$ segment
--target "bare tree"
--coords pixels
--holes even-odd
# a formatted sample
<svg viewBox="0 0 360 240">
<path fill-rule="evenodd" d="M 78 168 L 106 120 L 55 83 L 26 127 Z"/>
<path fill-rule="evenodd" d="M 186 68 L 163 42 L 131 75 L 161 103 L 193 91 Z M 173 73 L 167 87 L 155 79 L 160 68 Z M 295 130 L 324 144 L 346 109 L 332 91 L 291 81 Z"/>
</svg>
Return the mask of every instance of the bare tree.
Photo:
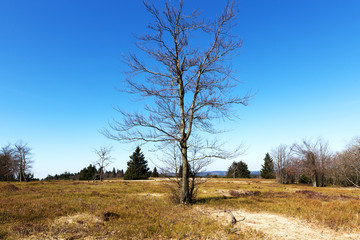
<svg viewBox="0 0 360 240">
<path fill-rule="evenodd" d="M 275 166 L 275 171 L 277 179 L 279 183 L 284 184 L 292 182 L 293 177 L 294 173 L 293 163 L 293 159 L 291 155 L 291 148 L 286 145 L 280 145 L 272 151 L 272 158 L 274 159 L 275 163 L 274 168 Z"/>
<path fill-rule="evenodd" d="M 312 182 L 314 187 L 325 186 L 326 180 L 325 176 L 330 159 L 331 155 L 328 149 L 328 143 L 320 139 L 314 142 L 303 140 L 302 143 L 293 145 L 292 149 L 299 158 L 303 168 L 304 172 L 310 175 Z"/>
<path fill-rule="evenodd" d="M 99 167 L 99 173 L 100 181 L 104 180 L 103 179 L 103 173 L 105 172 L 105 168 L 108 166 L 112 159 L 111 155 L 110 154 L 112 150 L 112 147 L 104 146 L 103 146 L 98 149 L 95 150 L 95 152 L 98 156 L 99 158 L 95 164 Z"/>
<path fill-rule="evenodd" d="M 230 119 L 235 115 L 231 108 L 235 104 L 247 105 L 250 96 L 241 97 L 231 95 L 231 90 L 239 84 L 234 75 L 230 63 L 231 58 L 238 54 L 242 41 L 231 34 L 237 15 L 233 1 L 227 4 L 222 14 L 216 19 L 206 22 L 200 18 L 199 12 L 195 10 L 189 15 L 183 14 L 183 1 L 180 0 L 178 7 L 166 4 L 164 10 L 159 10 L 154 5 L 144 1 L 145 7 L 151 15 L 153 20 L 148 26 L 151 33 L 137 37 L 137 47 L 152 60 L 151 65 L 132 53 L 123 58 L 129 68 L 126 81 L 126 92 L 146 98 L 152 98 L 154 105 L 144 105 L 144 112 L 138 113 L 131 113 L 117 109 L 124 118 L 120 121 L 115 121 L 111 126 L 111 131 L 105 130 L 105 135 L 113 139 L 124 142 L 130 142 L 139 141 L 156 143 L 176 141 L 180 147 L 182 159 L 183 173 L 181 191 L 181 203 L 190 203 L 188 164 L 188 155 L 189 143 L 194 132 L 218 133 L 211 122 L 215 119 Z M 207 41 L 196 45 L 193 36 L 199 36 Z"/>
<path fill-rule="evenodd" d="M 346 186 L 351 186 L 360 187 L 360 138 L 355 138 L 347 147 L 343 152 L 337 153 L 333 159 L 332 166 L 333 172 L 332 170 L 332 175 L 336 181 L 336 183 Z"/>
<path fill-rule="evenodd" d="M 17 175 L 19 181 L 27 181 L 30 174 L 30 169 L 31 171 L 33 161 L 30 157 L 31 153 L 31 148 L 27 146 L 27 143 L 23 143 L 22 141 L 19 142 L 15 144 L 15 149 L 14 149 L 18 172 Z"/>
<path fill-rule="evenodd" d="M 14 149 L 12 149 L 10 145 L 10 144 L 5 146 L 0 149 L 0 180 L 9 181 L 13 180 L 15 179 L 15 175 L 17 172 L 17 165 L 15 159 L 14 153 Z"/>
<path fill-rule="evenodd" d="M 217 156 L 213 155 L 206 149 L 200 148 L 197 146 L 204 145 L 199 143 L 200 139 L 193 144 L 189 144 L 188 153 L 188 169 L 187 169 L 189 176 L 189 194 L 192 200 L 195 200 L 198 188 L 202 184 L 207 180 L 203 178 L 199 178 L 201 172 L 206 171 L 206 167 L 212 162 L 214 158 L 222 158 L 221 156 Z M 181 149 L 177 142 L 173 141 L 170 145 L 169 143 L 166 148 L 162 149 L 163 155 L 160 160 L 164 165 L 160 168 L 163 174 L 169 177 L 170 182 L 174 183 L 177 188 L 177 192 L 173 191 L 173 194 L 176 199 L 180 199 L 181 188 L 183 179 L 183 170 Z M 232 157 L 227 153 L 223 153 L 223 157 Z M 170 188 L 174 189 L 173 187 Z"/>
</svg>

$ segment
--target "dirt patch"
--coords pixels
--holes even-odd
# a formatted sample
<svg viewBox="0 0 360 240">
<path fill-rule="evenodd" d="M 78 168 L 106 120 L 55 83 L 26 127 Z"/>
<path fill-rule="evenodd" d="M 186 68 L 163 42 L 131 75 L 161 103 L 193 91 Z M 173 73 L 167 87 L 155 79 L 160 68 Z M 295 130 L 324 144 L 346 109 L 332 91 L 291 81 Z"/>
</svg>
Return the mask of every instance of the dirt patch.
<svg viewBox="0 0 360 240">
<path fill-rule="evenodd" d="M 14 185 L 12 184 L 8 184 L 0 188 L 1 191 L 5 191 L 10 192 L 19 191 L 20 189 Z"/>
<path fill-rule="evenodd" d="M 55 220 L 53 226 L 57 228 L 65 229 L 70 228 L 82 228 L 86 227 L 90 225 L 98 225 L 103 224 L 103 220 L 100 218 L 94 215 L 86 213 L 83 213 L 79 214 L 68 216 L 61 217 Z"/>
<path fill-rule="evenodd" d="M 136 195 L 140 196 L 155 197 L 162 197 L 166 194 L 156 193 L 137 193 Z"/>
<path fill-rule="evenodd" d="M 234 210 L 232 212 L 236 219 L 240 220 L 246 218 L 242 221 L 238 222 L 231 227 L 242 229 L 250 228 L 264 233 L 271 239 L 276 239 L 316 240 L 320 240 L 331 239 L 335 240 L 352 239 L 352 240 L 359 239 L 359 233 L 355 233 L 337 232 L 331 229 L 312 224 L 298 219 L 285 217 L 280 215 L 263 212 L 259 213 L 252 213 L 242 210 Z M 231 225 L 231 216 L 223 210 L 210 209 L 198 208 L 199 211 L 212 217 L 224 225 Z"/>
</svg>

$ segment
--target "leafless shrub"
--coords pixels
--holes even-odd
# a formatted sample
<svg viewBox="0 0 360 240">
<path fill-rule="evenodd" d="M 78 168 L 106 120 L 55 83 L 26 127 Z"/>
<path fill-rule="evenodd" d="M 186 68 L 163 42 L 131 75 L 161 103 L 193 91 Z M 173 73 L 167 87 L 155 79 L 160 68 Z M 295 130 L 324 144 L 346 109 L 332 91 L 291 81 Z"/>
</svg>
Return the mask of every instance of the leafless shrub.
<svg viewBox="0 0 360 240">
<path fill-rule="evenodd" d="M 238 191 L 234 190 L 230 190 L 229 193 L 232 197 L 239 197 L 243 195 Z"/>
<path fill-rule="evenodd" d="M 107 146 L 103 146 L 98 149 L 95 150 L 95 152 L 98 156 L 99 158 L 96 162 L 95 164 L 99 167 L 99 175 L 100 181 L 103 181 L 103 174 L 105 171 L 105 169 L 111 161 L 112 159 L 111 155 L 112 147 Z"/>
</svg>

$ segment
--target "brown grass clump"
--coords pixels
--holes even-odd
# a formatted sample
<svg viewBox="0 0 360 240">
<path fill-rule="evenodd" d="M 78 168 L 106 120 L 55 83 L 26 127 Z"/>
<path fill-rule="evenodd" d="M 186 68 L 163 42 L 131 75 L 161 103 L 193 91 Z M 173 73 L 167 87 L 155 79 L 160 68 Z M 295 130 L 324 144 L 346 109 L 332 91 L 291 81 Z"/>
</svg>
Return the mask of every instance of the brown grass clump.
<svg viewBox="0 0 360 240">
<path fill-rule="evenodd" d="M 241 192 L 234 190 L 230 190 L 229 193 L 232 197 L 240 197 L 253 196 L 257 196 L 261 195 L 261 192 L 259 191 L 249 191 Z"/>
<path fill-rule="evenodd" d="M 96 191 L 92 191 L 91 194 L 91 196 L 96 196 L 100 197 L 101 195 L 102 194 Z"/>
<path fill-rule="evenodd" d="M 7 184 L 4 186 L 0 188 L 0 191 L 4 191 L 9 192 L 19 191 L 20 189 L 14 185 L 9 183 L 10 184 Z"/>
<path fill-rule="evenodd" d="M 318 192 L 307 190 L 299 190 L 294 193 L 297 193 L 302 194 L 308 198 L 315 198 L 319 199 L 328 200 L 330 197 L 327 195 L 322 194 Z"/>
<path fill-rule="evenodd" d="M 116 213 L 112 212 L 105 212 L 103 215 L 104 221 L 116 220 L 116 219 L 120 218 L 120 215 Z"/>
</svg>

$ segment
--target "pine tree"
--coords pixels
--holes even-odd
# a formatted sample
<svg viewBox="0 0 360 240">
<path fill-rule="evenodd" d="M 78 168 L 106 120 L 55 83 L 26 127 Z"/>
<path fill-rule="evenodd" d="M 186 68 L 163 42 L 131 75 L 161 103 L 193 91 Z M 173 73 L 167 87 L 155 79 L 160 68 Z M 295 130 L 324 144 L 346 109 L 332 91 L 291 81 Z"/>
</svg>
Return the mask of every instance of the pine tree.
<svg viewBox="0 0 360 240">
<path fill-rule="evenodd" d="M 261 177 L 265 179 L 273 179 L 275 178 L 274 167 L 274 163 L 272 159 L 269 154 L 270 153 L 266 153 L 266 155 L 264 159 L 264 165 L 262 166 L 261 173 Z"/>
<path fill-rule="evenodd" d="M 137 147 L 133 154 L 130 156 L 130 160 L 127 162 L 128 168 L 125 173 L 124 176 L 124 180 L 133 180 L 144 179 L 148 179 L 149 175 L 149 169 L 147 166 L 147 162 L 142 152 L 141 151 L 140 147 Z"/>
<path fill-rule="evenodd" d="M 248 166 L 245 162 L 241 161 L 237 162 L 233 162 L 231 166 L 229 168 L 227 173 L 227 177 L 230 178 L 250 178 L 250 171 L 248 170 Z"/>
<path fill-rule="evenodd" d="M 96 167 L 90 164 L 87 168 L 82 169 L 79 174 L 79 180 L 93 180 L 95 177 L 97 173 L 97 171 Z"/>
<path fill-rule="evenodd" d="M 159 174 L 156 167 L 155 166 L 152 173 L 152 177 L 159 177 Z"/>
<path fill-rule="evenodd" d="M 250 171 L 248 170 L 248 166 L 245 162 L 241 161 L 239 162 L 238 163 L 238 168 L 237 166 L 238 173 L 238 177 L 241 178 L 248 178 L 252 177 L 250 175 Z"/>
</svg>

